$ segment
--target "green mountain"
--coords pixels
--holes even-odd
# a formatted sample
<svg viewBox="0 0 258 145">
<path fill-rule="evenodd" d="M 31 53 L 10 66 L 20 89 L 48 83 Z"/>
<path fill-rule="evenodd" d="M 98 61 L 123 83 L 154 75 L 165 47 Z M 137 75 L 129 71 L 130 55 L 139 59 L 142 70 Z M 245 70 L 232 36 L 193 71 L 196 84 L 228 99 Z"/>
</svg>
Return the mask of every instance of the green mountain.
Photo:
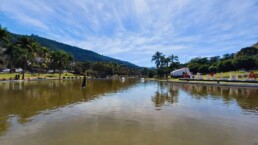
<svg viewBox="0 0 258 145">
<path fill-rule="evenodd" d="M 239 51 L 237 52 L 235 56 L 238 57 L 249 57 L 254 56 L 258 54 L 258 48 L 256 43 L 255 45 L 254 45 L 250 47 L 243 48 Z"/>
<path fill-rule="evenodd" d="M 55 50 L 60 49 L 72 54 L 76 61 L 80 61 L 82 62 L 86 61 L 93 62 L 111 62 L 124 65 L 129 67 L 132 68 L 140 68 L 140 67 L 136 65 L 129 62 L 116 59 L 106 56 L 98 54 L 98 53 L 88 50 L 73 46 L 72 46 L 59 42 L 45 38 L 37 36 L 38 35 L 30 35 L 29 37 L 33 39 L 41 45 L 45 47 L 47 47 L 51 49 L 51 50 Z M 12 34 L 14 38 L 20 37 L 24 35 L 22 35 Z"/>
<path fill-rule="evenodd" d="M 253 47 L 257 48 L 258 50 L 258 42 L 251 47 Z"/>
</svg>

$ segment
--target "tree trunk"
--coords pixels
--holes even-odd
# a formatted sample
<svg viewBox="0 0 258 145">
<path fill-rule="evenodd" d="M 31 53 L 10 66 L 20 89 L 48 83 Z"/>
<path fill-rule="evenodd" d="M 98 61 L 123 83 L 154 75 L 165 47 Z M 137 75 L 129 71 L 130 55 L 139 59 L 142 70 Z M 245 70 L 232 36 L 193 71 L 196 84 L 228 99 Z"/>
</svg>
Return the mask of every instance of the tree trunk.
<svg viewBox="0 0 258 145">
<path fill-rule="evenodd" d="M 22 73 L 22 80 L 26 79 L 25 78 L 25 70 L 23 70 Z"/>
<path fill-rule="evenodd" d="M 59 70 L 59 81 L 61 78 L 61 70 Z"/>
<path fill-rule="evenodd" d="M 37 73 L 38 71 L 38 79 L 40 76 L 40 71 L 38 69 Z"/>
<path fill-rule="evenodd" d="M 10 64 L 10 68 L 9 73 L 12 73 L 12 68 L 13 70 L 12 65 L 13 64 Z"/>
<path fill-rule="evenodd" d="M 26 62 L 27 64 L 26 60 L 27 59 L 23 60 L 23 67 L 22 76 L 22 80 L 26 79 L 25 78 L 25 74 L 27 66 Z"/>
</svg>

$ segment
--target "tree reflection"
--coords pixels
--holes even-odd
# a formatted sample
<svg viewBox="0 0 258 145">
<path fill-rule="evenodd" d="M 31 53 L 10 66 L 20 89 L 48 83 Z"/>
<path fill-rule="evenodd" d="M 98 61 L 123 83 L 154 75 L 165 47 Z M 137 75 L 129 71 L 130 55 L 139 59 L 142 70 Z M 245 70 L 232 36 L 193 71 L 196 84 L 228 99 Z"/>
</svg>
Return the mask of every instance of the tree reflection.
<svg viewBox="0 0 258 145">
<path fill-rule="evenodd" d="M 210 98 L 214 99 L 223 100 L 224 103 L 228 105 L 235 101 L 241 108 L 247 111 L 258 111 L 258 98 L 257 93 L 258 95 L 258 89 L 256 88 L 244 88 L 229 86 L 218 86 L 208 85 L 210 86 L 202 85 L 197 85 L 181 84 L 183 85 L 177 84 L 177 86 L 186 92 L 190 94 L 193 98 L 198 99 L 208 99 Z"/>
<path fill-rule="evenodd" d="M 157 107 L 161 107 L 165 105 L 174 104 L 178 102 L 178 98 L 179 90 L 172 85 L 168 85 L 164 83 L 160 83 L 159 85 L 158 83 L 158 90 L 156 91 L 154 96 L 152 96 L 152 101 L 155 105 Z"/>
<path fill-rule="evenodd" d="M 15 82 L 1 83 L 0 86 L 0 133 L 6 131 L 9 126 L 8 120 L 10 115 L 15 115 L 18 119 L 18 123 L 23 123 L 28 122 L 31 117 L 40 113 L 41 111 L 54 109 L 75 103 L 84 101 L 84 102 L 92 100 L 97 98 L 106 93 L 115 92 L 119 90 L 128 88 L 135 84 L 136 84 L 136 80 L 131 80 L 127 79 L 123 84 L 117 80 L 88 80 L 86 88 L 82 90 L 81 87 L 81 80 L 49 81 L 45 81 L 39 82 L 35 81 L 31 82 Z"/>
</svg>

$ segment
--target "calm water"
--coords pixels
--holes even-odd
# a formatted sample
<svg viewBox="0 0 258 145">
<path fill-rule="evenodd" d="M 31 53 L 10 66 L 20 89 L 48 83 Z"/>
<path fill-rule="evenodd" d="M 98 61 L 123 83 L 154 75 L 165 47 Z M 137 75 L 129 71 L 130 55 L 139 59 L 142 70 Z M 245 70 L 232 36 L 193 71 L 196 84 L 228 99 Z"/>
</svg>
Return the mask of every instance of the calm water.
<svg viewBox="0 0 258 145">
<path fill-rule="evenodd" d="M 86 89 L 81 89 L 81 80 L 71 81 L 53 81 L 9 83 L 0 83 L 0 145 L 170 145 L 174 144 L 181 145 L 212 145 L 258 145 L 258 88 L 252 88 L 220 87 L 214 86 L 190 85 L 160 83 L 154 82 L 142 82 L 135 80 L 126 80 L 125 82 L 108 80 L 88 80 Z"/>
</svg>

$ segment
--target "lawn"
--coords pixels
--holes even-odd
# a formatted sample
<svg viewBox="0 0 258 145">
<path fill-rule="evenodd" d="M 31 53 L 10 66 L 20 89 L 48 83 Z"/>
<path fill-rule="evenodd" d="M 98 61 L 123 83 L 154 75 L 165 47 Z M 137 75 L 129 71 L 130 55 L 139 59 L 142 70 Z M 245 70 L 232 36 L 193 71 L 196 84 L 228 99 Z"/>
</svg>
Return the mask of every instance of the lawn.
<svg viewBox="0 0 258 145">
<path fill-rule="evenodd" d="M 52 79 L 50 78 L 54 79 L 57 79 L 59 76 L 59 74 L 57 73 L 52 74 L 54 73 L 41 74 L 39 75 L 36 73 L 26 73 L 25 75 L 25 79 L 31 78 L 29 79 L 38 78 L 42 78 L 47 79 L 45 78 Z M 8 80 L 12 79 L 12 81 L 15 77 L 15 76 L 19 74 L 20 76 L 20 80 L 22 76 L 22 74 L 18 73 L 1 73 L 0 76 L 0 80 Z M 77 76 L 71 73 L 63 73 L 61 77 L 63 78 L 64 77 L 74 77 Z"/>
<path fill-rule="evenodd" d="M 243 80 L 247 78 L 247 76 L 251 73 L 249 72 L 234 71 L 230 72 L 227 72 L 214 74 L 216 75 L 214 76 L 218 79 L 220 79 L 222 75 L 222 78 L 228 78 L 226 79 L 230 78 L 230 74 L 235 77 L 237 75 L 238 75 L 238 79 L 241 80 Z M 203 75 L 203 79 L 206 79 L 210 77 L 210 75 Z M 254 72 L 256 76 L 257 77 L 258 77 L 258 70 L 254 71 Z M 242 78 L 242 74 L 243 76 L 245 78 Z M 258 79 L 255 79 L 257 80 L 258 80 Z"/>
<path fill-rule="evenodd" d="M 222 79 L 223 78 L 229 79 L 230 78 L 230 74 L 235 77 L 237 74 L 238 76 L 238 80 L 245 80 L 249 74 L 251 72 L 243 72 L 237 71 L 233 71 L 231 72 L 227 72 L 215 74 L 215 77 L 218 79 L 220 79 L 222 75 Z M 179 80 L 180 79 L 169 78 L 169 81 L 178 82 L 183 82 Z M 202 75 L 203 77 L 203 79 L 211 78 L 210 75 Z M 256 79 L 258 82 L 258 70 L 254 71 L 254 72 L 257 78 Z M 148 79 L 151 80 L 162 80 L 166 81 L 166 79 Z M 242 74 L 244 77 L 245 78 L 242 78 Z"/>
</svg>

